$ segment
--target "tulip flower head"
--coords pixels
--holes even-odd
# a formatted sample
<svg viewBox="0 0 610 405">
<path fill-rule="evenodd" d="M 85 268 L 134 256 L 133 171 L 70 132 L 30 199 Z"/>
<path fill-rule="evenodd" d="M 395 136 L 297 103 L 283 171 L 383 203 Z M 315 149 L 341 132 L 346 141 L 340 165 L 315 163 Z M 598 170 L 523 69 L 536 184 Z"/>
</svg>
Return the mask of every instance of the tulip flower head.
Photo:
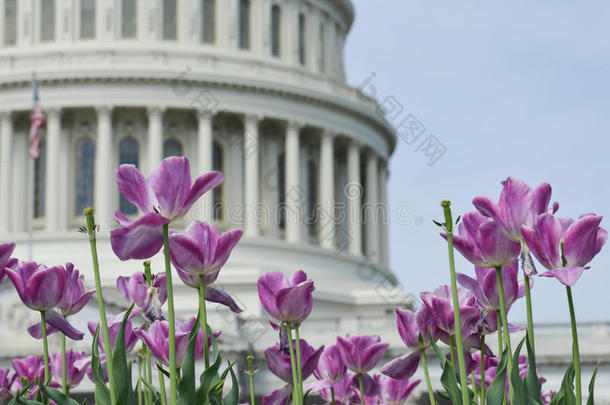
<svg viewBox="0 0 610 405">
<path fill-rule="evenodd" d="M 69 387 L 75 387 L 80 383 L 89 370 L 91 363 L 91 357 L 87 356 L 85 352 L 78 352 L 70 349 L 66 351 L 66 355 L 67 383 Z M 58 383 L 62 382 L 62 353 L 54 353 L 50 355 L 50 364 L 53 376 Z"/>
<path fill-rule="evenodd" d="M 366 335 L 360 336 L 348 336 L 347 338 L 337 337 L 337 345 L 342 360 L 349 370 L 357 374 L 353 381 L 355 386 L 359 385 L 358 375 L 362 375 L 364 390 L 364 394 L 368 396 L 376 395 L 379 391 L 379 387 L 373 378 L 368 374 L 377 364 L 389 346 L 389 344 L 380 342 L 380 336 Z"/>
<path fill-rule="evenodd" d="M 422 351 L 424 351 L 431 346 L 429 335 L 435 340 L 438 338 L 439 330 L 434 319 L 432 311 L 425 305 L 421 305 L 417 310 L 409 310 L 400 308 L 396 308 L 396 318 L 398 331 L 400 336 L 407 347 L 413 350 L 413 351 L 402 356 L 395 358 L 382 367 L 381 373 L 395 379 L 408 379 L 415 373 L 418 367 Z"/>
<path fill-rule="evenodd" d="M 271 405 L 272 404 L 285 404 L 292 391 L 293 380 L 290 355 L 278 344 L 266 349 L 264 353 L 269 370 L 288 385 L 263 397 L 263 404 Z M 305 381 L 314 371 L 320 357 L 324 350 L 324 345 L 316 350 L 308 344 L 305 340 L 301 339 L 300 341 L 301 355 L 302 377 Z M 296 346 L 296 340 L 292 343 Z"/>
<path fill-rule="evenodd" d="M 379 375 L 375 375 L 374 378 L 380 388 L 380 405 L 402 405 L 408 398 L 412 392 L 419 384 L 421 380 L 415 380 L 411 381 L 403 379 L 395 379 L 385 376 Z"/>
<path fill-rule="evenodd" d="M 269 272 L 260 277 L 257 284 L 258 288 L 259 297 L 263 306 L 270 315 L 279 321 L 292 324 L 297 325 L 304 321 L 310 314 L 313 306 L 313 300 L 312 293 L 314 290 L 314 285 L 313 281 L 307 279 L 307 274 L 303 270 L 298 270 L 290 280 L 281 272 L 273 271 Z"/>
<path fill-rule="evenodd" d="M 12 391 L 12 386 L 17 376 L 9 369 L 0 369 L 0 401 L 7 399 Z"/>
<path fill-rule="evenodd" d="M 536 223 L 534 228 L 525 226 L 521 228 L 525 241 L 532 253 L 548 271 L 539 275 L 546 277 L 554 277 L 567 286 L 573 286 L 580 277 L 590 261 L 599 253 L 607 238 L 607 231 L 600 227 L 602 217 L 591 214 L 584 215 L 575 220 L 567 218 L 558 218 L 550 214 L 546 213 L 536 217 Z"/>
<path fill-rule="evenodd" d="M 337 345 L 331 345 L 326 347 L 326 348 L 321 355 L 316 368 L 313 373 L 317 379 L 327 381 L 333 384 L 341 381 L 347 372 L 347 368 L 341 359 Z"/>
<path fill-rule="evenodd" d="M 33 262 L 22 262 L 17 265 L 16 270 L 6 268 L 6 274 L 12 281 L 23 303 L 32 310 L 41 311 L 47 311 L 57 306 L 61 300 L 63 296 L 66 284 L 66 273 L 62 266 L 56 266 L 48 268 L 44 265 Z"/>
<path fill-rule="evenodd" d="M 5 277 L 5 268 L 14 269 L 18 262 L 17 258 L 10 258 L 15 248 L 14 242 L 9 244 L 0 244 L 0 284 L 2 283 Z"/>
<path fill-rule="evenodd" d="M 134 165 L 121 165 L 117 172 L 117 182 L 120 190 L 125 199 L 137 206 L 143 214 L 140 218 L 133 220 L 128 218 L 119 211 L 115 211 L 115 217 L 121 228 L 111 230 L 111 245 L 115 254 L 122 260 L 135 259 L 146 259 L 151 257 L 159 251 L 163 244 L 162 226 L 185 215 L 195 202 L 206 192 L 221 184 L 224 178 L 223 174 L 219 172 L 210 172 L 198 177 L 192 184 L 189 163 L 187 157 L 168 157 L 160 162 L 147 179 L 142 174 Z"/>
<path fill-rule="evenodd" d="M 242 235 L 242 231 L 238 230 L 232 230 L 223 234 L 213 226 L 203 222 L 195 221 L 182 233 L 173 233 L 170 237 L 170 249 L 172 262 L 175 267 L 187 273 L 197 276 L 212 276 L 207 280 L 211 283 L 216 279 L 220 270 L 228 259 L 233 249 L 239 241 Z"/>
<path fill-rule="evenodd" d="M 167 297 L 167 291 L 166 278 L 165 274 L 160 274 L 153 277 L 151 287 L 148 286 L 143 272 L 137 272 L 129 277 L 119 277 L 117 280 L 117 289 L 127 300 L 134 303 L 142 312 L 146 320 L 150 322 L 157 320 L 163 320 L 164 318 L 161 308 Z"/>
<path fill-rule="evenodd" d="M 78 270 L 74 269 L 74 265 L 71 263 L 66 263 L 66 284 L 64 293 L 61 300 L 57 306 L 63 316 L 69 316 L 77 313 L 88 303 L 91 296 L 95 293 L 95 289 L 92 289 L 85 291 L 84 286 L 84 275 L 80 274 Z"/>
<path fill-rule="evenodd" d="M 502 184 L 502 189 L 498 203 L 495 203 L 487 197 L 477 197 L 473 200 L 473 204 L 481 214 L 492 219 L 497 223 L 508 238 L 514 241 L 522 241 L 523 237 L 521 231 L 521 225 L 532 226 L 537 215 L 547 212 L 551 196 L 551 186 L 547 183 L 542 183 L 533 189 L 521 180 L 509 176 Z M 552 208 L 552 213 L 556 212 L 559 207 L 555 202 Z"/>
<path fill-rule="evenodd" d="M 138 336 L 134 332 L 131 320 L 132 317 L 136 315 L 139 311 L 132 311 L 130 314 L 125 326 L 125 351 L 130 352 L 134 347 L 138 340 Z M 125 313 L 120 313 L 118 314 L 107 318 L 109 335 L 111 347 L 113 350 L 115 341 L 119 331 Z M 88 329 L 92 336 L 94 336 L 99 325 L 99 322 L 88 322 Z M 102 339 L 98 339 L 98 344 L 99 348 L 103 353 L 105 349 Z"/>
<path fill-rule="evenodd" d="M 348 372 L 339 382 L 332 384 L 332 387 L 334 391 L 335 405 L 348 405 L 354 403 L 358 403 L 358 398 L 356 394 L 357 391 L 353 384 L 354 375 Z M 318 391 L 321 397 L 329 403 L 331 403 L 333 398 L 333 394 L 331 391 L 331 385 L 322 385 Z"/>
<path fill-rule="evenodd" d="M 448 337 L 455 334 L 455 325 L 452 296 L 451 288 L 446 285 L 441 285 L 433 292 L 422 292 L 420 296 L 425 305 L 430 311 L 439 330 L 439 338 L 446 343 Z M 458 298 L 461 324 L 463 332 L 470 330 L 479 318 L 480 312 L 476 305 L 476 301 L 475 296 L 464 288 L 458 287 Z"/>
<path fill-rule="evenodd" d="M 453 235 L 454 247 L 468 260 L 479 267 L 492 268 L 505 266 L 515 262 L 521 251 L 521 247 L 520 243 L 508 239 L 498 224 L 492 219 L 486 217 L 475 210 L 464 215 L 462 220 L 458 227 L 458 234 Z M 442 232 L 440 236 L 447 238 L 446 232 Z"/>
</svg>

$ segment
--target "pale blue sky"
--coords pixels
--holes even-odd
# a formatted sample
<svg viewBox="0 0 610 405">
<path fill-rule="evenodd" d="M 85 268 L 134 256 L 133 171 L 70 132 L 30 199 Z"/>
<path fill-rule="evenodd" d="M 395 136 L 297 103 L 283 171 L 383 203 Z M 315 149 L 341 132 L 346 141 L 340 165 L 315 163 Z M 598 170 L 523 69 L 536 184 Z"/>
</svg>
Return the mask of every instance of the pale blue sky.
<svg viewBox="0 0 610 405">
<path fill-rule="evenodd" d="M 374 84 L 381 99 L 392 95 L 426 126 L 426 134 L 434 134 L 448 149 L 435 165 L 428 166 L 425 156 L 403 141 L 398 143 L 390 165 L 389 199 L 391 209 L 408 206 L 409 224 L 401 223 L 394 214 L 390 229 L 392 266 L 407 291 L 417 293 L 449 281 L 446 246 L 431 219 L 443 217 L 439 202 L 446 198 L 452 200 L 454 216 L 472 210 L 471 199 L 480 194 L 498 199 L 501 181 L 509 175 L 521 178 L 533 186 L 545 180 L 553 186 L 553 201 L 560 201 L 560 215 L 575 217 L 588 211 L 606 216 L 601 225 L 610 229 L 610 190 L 608 186 L 608 158 L 610 148 L 610 1 L 525 1 L 497 2 L 471 1 L 449 2 L 402 0 L 355 0 L 356 19 L 347 43 L 346 66 L 349 82 L 356 86 L 375 71 Z M 578 320 L 610 320 L 610 246 L 606 246 L 573 289 Z M 564 287 L 554 279 L 537 278 L 533 293 L 535 321 L 569 321 Z M 517 304 L 512 313 L 514 321 L 525 321 L 524 304 Z M 457 257 L 458 271 L 472 273 L 472 266 L 461 257 Z"/>
</svg>

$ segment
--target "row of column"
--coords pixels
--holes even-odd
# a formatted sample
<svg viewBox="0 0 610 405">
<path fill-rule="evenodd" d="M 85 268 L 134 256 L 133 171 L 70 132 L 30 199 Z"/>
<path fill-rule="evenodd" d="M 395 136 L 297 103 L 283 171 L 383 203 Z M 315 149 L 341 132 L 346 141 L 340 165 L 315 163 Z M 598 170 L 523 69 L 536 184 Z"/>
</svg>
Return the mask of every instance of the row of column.
<svg viewBox="0 0 610 405">
<path fill-rule="evenodd" d="M 361 146 L 356 142 L 350 139 L 347 147 L 346 228 L 348 245 L 346 250 L 355 255 L 361 255 L 363 251 L 363 233 L 366 237 L 364 253 L 375 260 L 387 261 L 387 218 L 375 214 L 385 210 L 386 184 L 386 170 L 379 170 L 380 158 L 369 150 L 365 155 L 365 188 L 361 184 Z M 61 165 L 66 159 L 62 154 L 61 109 L 50 108 L 46 112 L 46 167 L 45 230 L 50 231 L 64 230 L 67 226 L 67 204 L 61 202 L 60 195 L 66 194 Z M 114 187 L 112 116 L 113 107 L 109 106 L 100 106 L 95 108 L 97 117 L 97 130 L 95 156 L 94 205 L 96 209 L 96 220 L 105 230 L 113 227 Z M 318 221 L 320 247 L 331 250 L 337 246 L 337 227 L 335 216 L 335 134 L 323 129 L 320 134 L 319 152 L 318 203 L 320 207 Z M 303 201 L 295 197 L 303 194 L 302 190 L 300 169 L 301 149 L 300 133 L 303 125 L 295 121 L 286 124 L 285 141 L 285 168 L 286 218 L 285 239 L 291 243 L 303 243 Z M 260 172 L 262 142 L 259 131 L 260 117 L 248 114 L 244 116 L 244 171 L 245 235 L 254 238 L 260 236 L 261 229 L 254 212 L 261 201 Z M 11 177 L 13 154 L 13 121 L 11 112 L 2 112 L 0 116 L 0 232 L 7 233 L 10 220 Z M 198 123 L 198 140 L 197 144 L 198 172 L 202 173 L 212 171 L 213 129 L 213 112 L 201 111 L 197 113 Z M 147 158 L 150 171 L 162 158 L 164 108 L 151 106 L 148 110 L 148 143 Z M 201 201 L 202 218 L 212 218 L 212 200 L 209 192 Z M 362 201 L 366 204 L 363 210 Z"/>
</svg>

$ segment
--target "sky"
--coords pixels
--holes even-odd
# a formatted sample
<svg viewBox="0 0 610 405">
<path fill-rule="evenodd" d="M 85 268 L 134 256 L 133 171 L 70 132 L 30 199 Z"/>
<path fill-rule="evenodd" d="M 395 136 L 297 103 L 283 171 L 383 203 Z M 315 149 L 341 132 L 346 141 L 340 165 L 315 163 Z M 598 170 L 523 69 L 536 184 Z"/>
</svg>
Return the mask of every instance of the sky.
<svg viewBox="0 0 610 405">
<path fill-rule="evenodd" d="M 378 101 L 390 100 L 404 109 L 390 122 L 396 126 L 411 113 L 425 128 L 425 133 L 412 144 L 399 140 L 390 163 L 389 193 L 391 266 L 407 292 L 433 291 L 438 285 L 450 283 L 446 246 L 431 219 L 442 219 L 441 199 L 451 199 L 454 217 L 474 209 L 470 201 L 482 194 L 497 200 L 501 189 L 500 182 L 509 176 L 521 178 L 531 186 L 547 181 L 553 188 L 552 200 L 560 203 L 558 215 L 576 217 L 583 213 L 593 212 L 604 216 L 602 227 L 610 228 L 610 195 L 608 161 L 610 148 L 610 1 L 543 0 L 535 2 L 464 1 L 452 2 L 401 0 L 355 0 L 356 18 L 346 44 L 345 65 L 349 84 L 358 86 L 368 78 L 377 91 Z M 610 320 L 610 246 L 606 246 L 573 288 L 577 320 L 582 321 Z M 536 278 L 533 293 L 534 322 L 569 322 L 565 288 L 554 278 Z M 417 145 L 430 135 L 434 135 L 447 151 L 432 166 Z M 509 317 L 516 322 L 525 322 L 525 302 L 514 305 Z M 473 266 L 457 254 L 457 271 L 473 275 Z"/>
</svg>

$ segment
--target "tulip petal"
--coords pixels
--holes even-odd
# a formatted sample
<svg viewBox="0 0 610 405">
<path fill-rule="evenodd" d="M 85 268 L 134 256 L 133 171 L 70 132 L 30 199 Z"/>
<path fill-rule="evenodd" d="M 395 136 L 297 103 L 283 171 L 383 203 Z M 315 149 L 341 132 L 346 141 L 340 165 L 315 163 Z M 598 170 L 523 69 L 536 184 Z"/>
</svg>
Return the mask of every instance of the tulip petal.
<svg viewBox="0 0 610 405">
<path fill-rule="evenodd" d="M 227 292 L 210 287 L 205 287 L 205 297 L 206 301 L 217 303 L 224 305 L 230 308 L 232 312 L 239 313 L 243 312 L 243 309 L 240 308 L 235 301 Z"/>
<path fill-rule="evenodd" d="M 123 164 L 118 168 L 116 175 L 118 187 L 124 198 L 135 205 L 144 213 L 152 212 L 158 203 L 149 183 L 135 165 L 127 164 Z"/>
<path fill-rule="evenodd" d="M 261 303 L 267 312 L 276 319 L 281 319 L 281 313 L 277 306 L 275 298 L 277 291 L 290 286 L 289 282 L 281 272 L 275 271 L 271 271 L 260 277 L 257 283 L 257 287 Z"/>
<path fill-rule="evenodd" d="M 46 311 L 56 306 L 60 301 L 63 295 L 65 288 L 66 277 L 65 270 L 61 267 L 56 266 L 45 270 L 41 270 L 36 272 L 27 280 L 26 285 L 28 300 L 27 306 L 35 310 L 42 311 Z"/>
<path fill-rule="evenodd" d="M 114 252 L 119 258 L 124 261 L 130 259 L 146 259 L 151 257 L 159 251 L 163 244 L 163 237 L 162 226 L 170 221 L 166 218 L 156 213 L 148 213 L 139 218 L 130 225 L 126 227 L 114 229 L 110 233 L 111 245 Z"/>
<path fill-rule="evenodd" d="M 158 207 L 160 214 L 170 219 L 178 217 L 182 212 L 183 205 L 190 191 L 191 185 L 191 180 L 189 163 L 187 157 L 169 157 L 161 161 L 151 174 L 148 181 L 158 201 Z"/>
<path fill-rule="evenodd" d="M 588 264 L 599 251 L 602 247 L 596 242 L 598 230 L 602 219 L 602 216 L 588 215 L 580 218 L 567 228 L 565 235 L 564 250 L 564 255 L 566 260 L 569 265 L 578 266 L 584 266 Z"/>
<path fill-rule="evenodd" d="M 289 356 L 287 356 L 280 352 L 277 345 L 269 348 L 264 351 L 265 358 L 270 371 L 279 378 L 288 383 L 292 384 L 293 380 L 292 369 L 290 360 Z"/>
<path fill-rule="evenodd" d="M 417 370 L 421 355 L 419 351 L 415 351 L 396 358 L 385 364 L 381 369 L 381 373 L 392 378 L 404 380 L 413 376 Z"/>
<path fill-rule="evenodd" d="M 311 294 L 314 289 L 314 285 L 313 281 L 308 281 L 296 286 L 282 289 L 277 293 L 276 300 L 277 306 L 281 315 L 282 320 L 293 323 L 299 323 L 308 316 L 312 309 L 313 302 L 312 301 Z"/>
<path fill-rule="evenodd" d="M 368 347 L 361 353 L 362 359 L 362 364 L 363 370 L 369 371 L 373 369 L 377 364 L 389 346 L 389 343 L 377 343 Z"/>
<path fill-rule="evenodd" d="M 43 336 L 42 331 L 42 326 L 41 322 L 38 322 L 33 325 L 27 328 L 28 333 L 35 339 L 41 340 Z M 59 331 L 58 329 L 49 325 L 47 325 L 47 336 L 51 335 Z"/>
<path fill-rule="evenodd" d="M 172 234 L 170 237 L 170 253 L 173 265 L 183 271 L 196 276 L 203 275 L 202 270 L 206 268 L 203 255 L 205 251 L 198 245 L 197 241 L 190 238 L 182 234 Z"/>
<path fill-rule="evenodd" d="M 67 319 L 55 311 L 50 310 L 46 312 L 46 317 L 47 323 L 61 331 L 66 336 L 73 340 L 81 340 L 84 338 L 84 334 L 76 329 L 69 323 Z"/>
<path fill-rule="evenodd" d="M 420 331 L 419 326 L 416 320 L 416 313 L 410 310 L 406 310 L 401 308 L 396 308 L 396 316 L 397 328 L 400 336 L 404 342 L 408 347 L 414 348 L 419 345 L 419 335 Z"/>
<path fill-rule="evenodd" d="M 183 203 L 183 213 L 186 213 L 190 208 L 202 195 L 216 187 L 221 184 L 224 180 L 224 175 L 220 172 L 216 171 L 212 171 L 205 174 L 197 178 L 193 184 L 188 195 Z"/>
<path fill-rule="evenodd" d="M 267 395 L 264 395 L 262 399 L 262 405 L 285 405 L 292 401 L 290 399 L 292 392 L 292 388 L 290 385 L 286 385 L 286 386 Z"/>
<path fill-rule="evenodd" d="M 380 393 L 380 389 L 379 385 L 376 380 L 367 373 L 362 374 L 363 391 L 364 395 L 368 397 L 372 397 L 376 396 Z M 359 377 L 356 373 L 353 378 L 352 382 L 353 386 L 359 389 Z"/>
<path fill-rule="evenodd" d="M 239 241 L 243 234 L 241 230 L 232 230 L 222 235 L 219 239 L 216 248 L 216 254 L 214 258 L 214 267 L 221 267 L 225 264 L 229 257 L 232 251 Z"/>
<path fill-rule="evenodd" d="M 547 271 L 543 273 L 539 274 L 539 276 L 546 277 L 552 277 L 556 278 L 563 284 L 570 287 L 574 285 L 578 280 L 582 274 L 585 269 L 588 269 L 588 267 L 571 266 L 566 268 L 560 268 Z"/>
</svg>

